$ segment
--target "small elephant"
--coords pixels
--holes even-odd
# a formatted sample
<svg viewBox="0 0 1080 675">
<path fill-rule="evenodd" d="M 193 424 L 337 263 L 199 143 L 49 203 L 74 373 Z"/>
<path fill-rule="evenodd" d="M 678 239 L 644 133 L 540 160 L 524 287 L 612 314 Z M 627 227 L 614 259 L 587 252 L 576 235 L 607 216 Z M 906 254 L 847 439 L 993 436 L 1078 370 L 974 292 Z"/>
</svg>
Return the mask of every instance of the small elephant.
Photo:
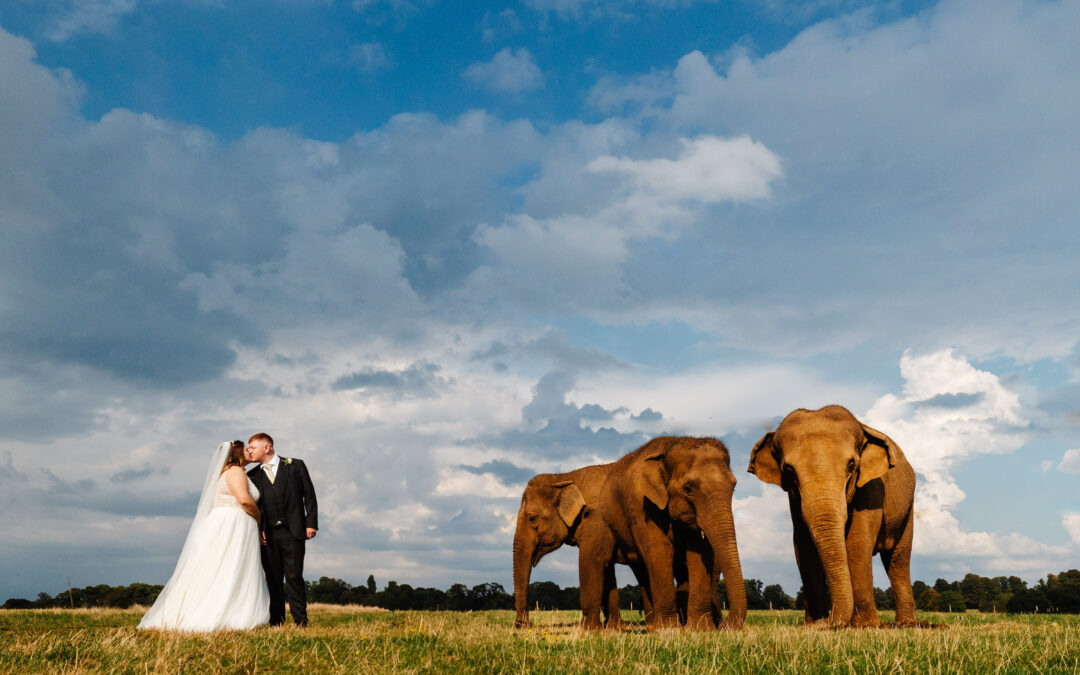
<svg viewBox="0 0 1080 675">
<path fill-rule="evenodd" d="M 873 599 L 872 555 L 879 554 L 889 577 L 896 602 L 897 625 L 918 625 L 910 579 L 910 558 L 912 549 L 915 473 L 899 447 L 888 436 L 859 422 L 846 408 L 834 405 L 814 411 L 799 409 L 787 415 L 775 431 L 767 433 L 753 448 L 748 470 L 764 482 L 779 485 L 787 492 L 794 531 L 794 548 L 806 599 L 805 623 L 823 622 L 835 626 L 875 627 L 880 623 Z M 828 594 L 833 604 L 829 614 Z"/>
<path fill-rule="evenodd" d="M 685 621 L 690 628 L 710 628 L 720 623 L 721 615 L 716 603 L 720 573 L 725 577 L 730 611 L 723 627 L 736 628 L 744 623 L 747 604 L 734 528 L 732 496 L 736 480 L 731 471 L 729 455 L 723 443 L 713 438 L 658 437 L 613 463 L 598 503 L 603 522 L 610 528 L 612 542 L 599 537 L 600 555 L 593 557 L 594 572 L 609 561 L 602 547 L 613 543 L 618 554 L 630 564 L 642 586 L 643 597 L 647 598 L 646 621 L 651 628 L 679 625 L 679 611 L 674 576 L 685 570 L 688 593 Z"/>
<path fill-rule="evenodd" d="M 538 475 L 530 480 L 523 494 L 518 516 L 513 547 L 513 570 L 516 613 L 515 627 L 530 626 L 527 602 L 527 592 L 531 570 L 543 556 L 566 544 L 579 546 L 581 560 L 595 558 L 596 540 L 611 538 L 595 509 L 587 505 L 597 503 L 612 464 L 584 467 L 567 473 Z M 610 628 L 622 627 L 618 603 L 618 592 L 613 565 L 617 556 L 612 556 L 596 578 L 581 579 L 582 608 L 584 612 L 583 627 L 598 629 L 601 599 L 606 617 L 605 625 Z M 591 570 L 592 564 L 579 562 Z"/>
</svg>

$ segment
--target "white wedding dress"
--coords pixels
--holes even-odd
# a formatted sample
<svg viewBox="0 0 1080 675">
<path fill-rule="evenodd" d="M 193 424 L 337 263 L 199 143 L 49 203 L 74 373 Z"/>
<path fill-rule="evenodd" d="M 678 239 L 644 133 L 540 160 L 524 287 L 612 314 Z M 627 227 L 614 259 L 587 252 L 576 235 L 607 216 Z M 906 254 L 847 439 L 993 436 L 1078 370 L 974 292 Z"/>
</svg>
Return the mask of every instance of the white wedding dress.
<svg viewBox="0 0 1080 675">
<path fill-rule="evenodd" d="M 220 474 L 214 485 L 211 501 L 205 493 L 199 509 L 206 511 L 202 518 L 197 514 L 172 577 L 137 627 L 142 628 L 156 628 L 188 631 L 245 630 L 269 623 L 269 594 L 260 559 L 260 543 L 257 522 L 242 509 L 228 487 L 225 476 Z M 254 484 L 247 478 L 249 494 L 257 501 L 259 494 Z"/>
</svg>

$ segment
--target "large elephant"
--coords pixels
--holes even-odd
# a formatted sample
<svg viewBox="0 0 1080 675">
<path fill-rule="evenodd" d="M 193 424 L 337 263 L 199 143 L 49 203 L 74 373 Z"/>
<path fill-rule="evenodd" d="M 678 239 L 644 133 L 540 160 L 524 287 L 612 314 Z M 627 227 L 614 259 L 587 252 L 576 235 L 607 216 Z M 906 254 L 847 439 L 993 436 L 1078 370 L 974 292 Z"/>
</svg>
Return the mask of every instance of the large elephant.
<svg viewBox="0 0 1080 675">
<path fill-rule="evenodd" d="M 566 544 L 579 546 L 581 560 L 597 557 L 598 540 L 609 540 L 610 536 L 595 507 L 601 494 L 612 464 L 585 467 L 567 473 L 538 475 L 530 480 L 523 494 L 518 516 L 513 547 L 513 570 L 516 613 L 515 627 L 529 626 L 527 594 L 531 570 L 543 556 Z M 602 602 L 608 628 L 617 628 L 622 625 L 618 604 L 618 593 L 613 566 L 618 556 L 610 555 L 598 578 L 581 579 L 582 608 L 585 613 L 583 624 L 586 628 L 599 628 L 600 606 Z M 592 565 L 586 562 L 585 566 L 592 570 Z"/>
<path fill-rule="evenodd" d="M 716 601 L 720 572 L 724 573 L 730 610 L 724 627 L 741 627 L 746 616 L 746 597 L 737 547 L 732 510 L 732 495 L 736 480 L 731 471 L 729 455 L 723 443 L 713 438 L 661 437 L 651 441 L 612 464 L 599 503 L 600 515 L 612 534 L 612 543 L 599 536 L 601 546 L 613 543 L 618 554 L 632 566 L 647 599 L 646 618 L 649 627 L 676 626 L 679 622 L 675 584 L 676 564 L 685 563 L 688 587 L 687 625 L 695 628 L 712 627 L 722 619 Z M 600 550 L 589 574 L 596 575 L 608 561 Z M 583 585 L 587 572 L 582 568 Z"/>
<path fill-rule="evenodd" d="M 753 448 L 748 470 L 764 482 L 779 485 L 787 492 L 794 531 L 794 548 L 806 600 L 805 623 L 821 622 L 836 626 L 879 626 L 873 594 L 872 556 L 879 553 L 895 595 L 897 624 L 917 624 L 910 578 L 915 473 L 899 447 L 886 435 L 859 422 L 846 408 L 833 405 L 814 411 L 799 409 L 787 415 L 775 431 L 765 434 Z M 831 594 L 832 612 L 827 606 Z"/>
</svg>

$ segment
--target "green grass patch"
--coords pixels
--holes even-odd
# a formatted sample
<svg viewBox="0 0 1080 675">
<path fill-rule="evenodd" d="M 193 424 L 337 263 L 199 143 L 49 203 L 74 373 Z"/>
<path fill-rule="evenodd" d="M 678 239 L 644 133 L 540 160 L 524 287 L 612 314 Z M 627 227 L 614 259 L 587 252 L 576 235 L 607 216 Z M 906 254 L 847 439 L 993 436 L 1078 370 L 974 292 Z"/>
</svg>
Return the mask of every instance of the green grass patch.
<svg viewBox="0 0 1080 675">
<path fill-rule="evenodd" d="M 728 632 L 645 631 L 639 615 L 626 611 L 627 631 L 586 633 L 577 629 L 577 612 L 536 612 L 532 630 L 514 630 L 512 612 L 376 612 L 317 605 L 310 610 L 311 626 L 303 630 L 285 627 L 204 635 L 135 630 L 143 610 L 0 610 L 0 672 L 96 672 L 227 673 L 416 672 L 562 673 L 566 672 L 683 673 L 711 671 L 746 673 L 856 672 L 861 673 L 932 672 L 1011 673 L 1080 673 L 1080 616 L 922 613 L 919 618 L 943 626 L 933 629 L 831 630 L 804 628 L 800 611 L 750 611 L 745 630 Z M 891 613 L 883 612 L 882 620 L 892 620 Z"/>
</svg>

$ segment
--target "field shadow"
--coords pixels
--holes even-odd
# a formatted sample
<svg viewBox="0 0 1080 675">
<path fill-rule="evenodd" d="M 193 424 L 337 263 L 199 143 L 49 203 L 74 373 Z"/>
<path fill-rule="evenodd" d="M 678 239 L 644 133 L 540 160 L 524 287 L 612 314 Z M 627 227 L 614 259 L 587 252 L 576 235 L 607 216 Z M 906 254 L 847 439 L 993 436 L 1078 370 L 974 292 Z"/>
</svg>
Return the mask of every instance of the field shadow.
<svg viewBox="0 0 1080 675">
<path fill-rule="evenodd" d="M 533 627 L 546 630 L 555 631 L 566 634 L 578 632 L 585 634 L 609 635 L 624 634 L 645 634 L 648 632 L 644 623 L 624 623 L 622 627 L 618 628 L 601 628 L 593 630 L 587 630 L 582 627 L 580 621 L 566 621 L 540 624 Z"/>
<path fill-rule="evenodd" d="M 894 630 L 923 629 L 924 630 L 944 630 L 950 627 L 946 624 L 939 624 L 923 621 L 918 621 L 914 622 L 903 623 L 891 622 L 883 622 L 879 625 L 879 629 Z"/>
</svg>

